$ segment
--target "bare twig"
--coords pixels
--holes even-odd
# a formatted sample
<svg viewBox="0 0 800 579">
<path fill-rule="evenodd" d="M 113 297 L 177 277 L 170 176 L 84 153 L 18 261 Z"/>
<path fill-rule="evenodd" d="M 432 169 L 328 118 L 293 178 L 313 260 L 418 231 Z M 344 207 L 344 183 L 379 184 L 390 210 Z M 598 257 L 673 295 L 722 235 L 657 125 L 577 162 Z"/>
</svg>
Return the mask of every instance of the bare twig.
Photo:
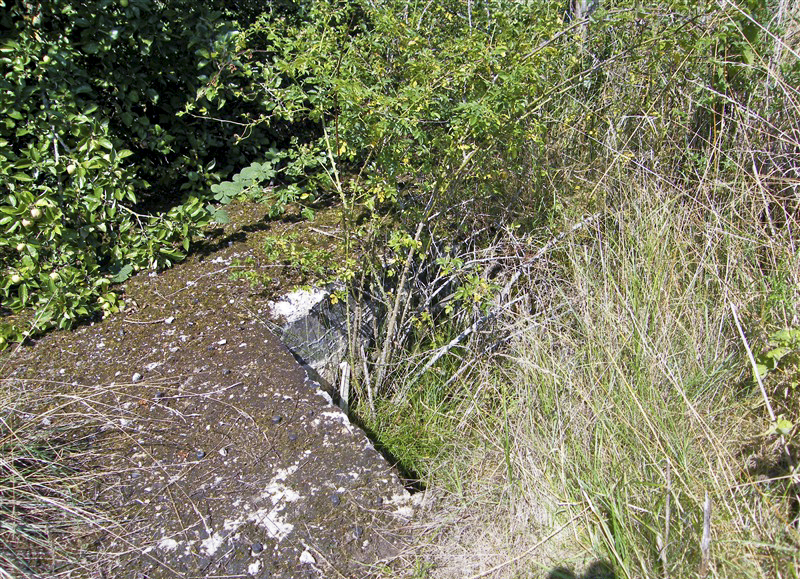
<svg viewBox="0 0 800 579">
<path fill-rule="evenodd" d="M 410 267 L 425 222 L 419 222 L 413 242 L 409 248 L 405 263 L 399 280 L 393 308 L 389 319 L 382 349 L 377 364 L 377 372 L 374 384 L 376 392 L 380 393 L 386 373 L 386 367 L 389 362 L 395 327 L 397 323 L 404 290 Z"/>
<path fill-rule="evenodd" d="M 367 396 L 370 414 L 370 419 L 373 419 L 375 415 L 375 410 L 373 394 L 373 390 L 370 379 L 366 355 L 363 344 L 359 344 L 363 369 L 363 373 L 366 384 L 367 392 Z"/>
<path fill-rule="evenodd" d="M 736 308 L 734 304 L 730 301 L 729 305 L 733 315 L 734 321 L 743 343 L 751 363 L 753 372 L 758 384 L 772 423 L 776 423 L 776 418 L 759 372 L 757 366 L 754 356 L 740 324 Z"/>
<path fill-rule="evenodd" d="M 437 350 L 423 368 L 404 384 L 402 399 L 410 388 L 440 359 L 456 346 L 490 320 L 497 316 L 501 309 L 510 305 L 505 303 L 513 287 L 527 267 L 540 259 L 565 237 L 586 226 L 599 217 L 600 213 L 596 213 L 584 219 L 551 239 L 537 251 L 535 255 L 516 268 L 516 271 L 500 292 L 497 300 L 498 304 L 486 314 L 477 320 L 447 344 Z"/>
<path fill-rule="evenodd" d="M 338 368 L 341 370 L 341 376 L 339 389 L 340 403 L 340 407 L 345 414 L 349 414 L 350 384 L 350 364 L 346 361 L 342 361 Z"/>
<path fill-rule="evenodd" d="M 711 499 L 706 491 L 703 509 L 703 531 L 700 545 L 701 553 L 701 561 L 698 573 L 699 577 L 704 577 L 709 572 L 710 560 L 711 528 Z"/>
</svg>

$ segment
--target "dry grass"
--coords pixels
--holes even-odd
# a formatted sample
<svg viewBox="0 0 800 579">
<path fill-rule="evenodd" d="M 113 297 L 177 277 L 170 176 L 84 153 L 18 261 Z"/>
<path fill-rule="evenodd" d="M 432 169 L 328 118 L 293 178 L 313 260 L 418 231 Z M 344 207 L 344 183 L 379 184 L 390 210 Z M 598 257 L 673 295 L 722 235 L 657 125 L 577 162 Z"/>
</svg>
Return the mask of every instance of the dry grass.
<svg viewBox="0 0 800 579">
<path fill-rule="evenodd" d="M 791 551 L 800 547 L 793 519 L 791 464 L 785 465 L 778 481 L 760 481 L 759 475 L 775 468 L 772 449 L 779 441 L 763 436 L 770 423 L 755 387 L 728 307 L 732 303 L 749 312 L 759 312 L 778 281 L 797 287 L 797 274 L 787 240 L 775 239 L 762 230 L 756 215 L 735 216 L 750 203 L 745 195 L 722 203 L 642 188 L 642 194 L 611 214 L 583 240 L 573 240 L 565 250 L 564 284 L 559 285 L 565 307 L 561 314 L 523 321 L 515 347 L 514 362 L 506 371 L 513 383 L 525 385 L 520 392 L 521 447 L 537 448 L 536 461 L 557 498 L 586 511 L 584 544 L 612 558 L 620 576 L 693 576 L 699 569 L 703 503 L 707 492 L 713 505 L 714 573 L 720 576 L 778 576 L 799 563 Z M 792 319 L 797 296 L 760 319 L 750 318 L 749 334 L 756 343 L 763 328 Z"/>
<path fill-rule="evenodd" d="M 665 136 L 660 149 L 639 150 L 631 144 L 653 145 L 647 125 L 624 134 L 610 126 L 602 136 L 578 119 L 559 140 L 564 188 L 577 182 L 585 193 L 575 197 L 575 207 L 592 209 L 597 217 L 555 244 L 541 260 L 525 260 L 542 248 L 542 239 L 517 238 L 510 229 L 495 252 L 507 265 L 498 279 L 516 279 L 513 307 L 502 312 L 501 321 L 472 336 L 469 347 L 453 351 L 422 380 L 397 390 L 408 394 L 380 406 L 374 426 L 395 453 L 424 477 L 431 498 L 421 559 L 432 564 L 415 575 L 435 577 L 589 577 L 607 572 L 620 579 L 652 577 L 715 577 L 784 578 L 800 576 L 800 464 L 797 344 L 781 366 L 765 378 L 766 401 L 754 379 L 746 345 L 757 355 L 773 347 L 768 336 L 777 330 L 800 327 L 799 198 L 800 104 L 796 89 L 779 76 L 747 96 L 731 94 L 720 112 L 720 135 L 687 156 L 685 150 L 697 97 L 683 86 L 668 86 L 664 99 L 684 99 L 685 111 L 675 120 L 653 114 Z M 624 101 L 637 91 L 624 84 L 625 60 L 610 66 L 605 97 Z M 794 425 L 784 437 L 775 434 L 767 405 Z M 595 148 L 591 171 L 581 171 L 585 151 L 571 157 L 570 150 L 588 142 Z M 710 505 L 710 525 L 704 530 L 705 505 Z M 738 312 L 746 344 L 739 333 L 733 312 Z"/>
<path fill-rule="evenodd" d="M 107 474 L 98 463 L 98 447 L 93 448 L 89 437 L 108 424 L 92 410 L 96 393 L 81 390 L 69 385 L 58 385 L 62 393 L 54 394 L 53 385 L 5 378 L 0 383 L 0 505 L 3 521 L 0 530 L 0 576 L 9 577 L 38 576 L 42 573 L 55 577 L 67 568 L 90 566 L 95 562 L 88 546 L 101 530 L 113 530 L 116 525 L 93 494 L 95 483 L 100 484 Z"/>
<path fill-rule="evenodd" d="M 509 347 L 482 358 L 443 391 L 456 366 L 415 386 L 412 398 L 379 407 L 379 430 L 387 445 L 425 477 L 430 495 L 423 559 L 433 565 L 418 575 L 436 577 L 554 577 L 559 567 L 583 572 L 592 561 L 608 561 L 617 577 L 795 577 L 800 570 L 800 536 L 797 529 L 797 446 L 765 433 L 771 424 L 731 314 L 731 303 L 742 313 L 750 346 L 759 352 L 770 329 L 798 326 L 798 266 L 794 252 L 796 223 L 787 223 L 776 236 L 760 218 L 762 199 L 745 189 L 724 199 L 715 199 L 708 188 L 700 187 L 694 195 L 652 186 L 644 178 L 614 193 L 625 201 L 582 232 L 565 239 L 548 263 L 531 270 L 522 291 L 532 311 L 508 313 L 491 335 L 512 337 Z M 797 366 L 767 385 L 774 410 L 797 422 L 797 406 L 792 397 L 779 395 L 780 385 L 797 379 Z M 712 506 L 710 562 L 702 571 L 703 504 L 707 493 Z"/>
</svg>

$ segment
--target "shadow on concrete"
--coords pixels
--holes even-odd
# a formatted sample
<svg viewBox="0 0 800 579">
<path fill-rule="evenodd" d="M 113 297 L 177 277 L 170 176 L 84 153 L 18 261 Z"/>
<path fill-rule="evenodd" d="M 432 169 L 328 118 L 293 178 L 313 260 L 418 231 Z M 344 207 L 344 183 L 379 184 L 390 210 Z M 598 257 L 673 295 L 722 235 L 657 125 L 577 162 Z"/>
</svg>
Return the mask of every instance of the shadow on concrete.
<svg viewBox="0 0 800 579">
<path fill-rule="evenodd" d="M 549 572 L 546 579 L 616 579 L 616 574 L 610 564 L 606 561 L 595 561 L 590 565 L 582 575 L 577 575 L 571 570 L 565 567 L 557 567 Z"/>
</svg>

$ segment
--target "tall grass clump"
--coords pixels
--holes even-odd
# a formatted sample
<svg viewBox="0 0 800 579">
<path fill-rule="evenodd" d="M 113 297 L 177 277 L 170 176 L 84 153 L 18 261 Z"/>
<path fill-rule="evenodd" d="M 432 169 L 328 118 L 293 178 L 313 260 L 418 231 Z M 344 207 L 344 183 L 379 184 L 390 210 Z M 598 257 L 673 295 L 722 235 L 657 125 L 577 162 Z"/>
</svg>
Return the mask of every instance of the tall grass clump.
<svg viewBox="0 0 800 579">
<path fill-rule="evenodd" d="M 390 448 L 425 479 L 432 499 L 435 524 L 425 527 L 433 576 L 542 577 L 563 565 L 579 568 L 593 559 L 616 577 L 795 577 L 800 566 L 796 429 L 783 437 L 775 433 L 737 328 L 737 318 L 755 355 L 767 348 L 768 334 L 779 328 L 798 327 L 798 268 L 792 222 L 775 237 L 761 218 L 764 200 L 745 187 L 721 198 L 709 182 L 691 193 L 632 177 L 625 190 L 614 191 L 620 203 L 554 249 L 548 261 L 527 272 L 525 308 L 515 307 L 480 342 L 502 338 L 506 346 L 490 352 L 476 345 L 463 356 L 468 370 L 453 380 L 459 367 L 451 361 L 414 386 L 408 398 L 380 403 L 375 429 Z M 764 379 L 773 411 L 797 422 L 796 385 L 798 365 L 786 365 L 782 380 Z M 710 506 L 710 549 L 703 543 L 705 509 Z"/>
<path fill-rule="evenodd" d="M 99 539 L 113 537 L 122 540 L 122 518 L 110 506 L 109 495 L 114 493 L 112 466 L 107 462 L 115 452 L 114 421 L 103 401 L 108 389 L 8 378 L 0 379 L 0 578 L 83 576 L 98 576 L 114 562 Z"/>
<path fill-rule="evenodd" d="M 798 409 L 800 270 L 797 257 L 800 162 L 797 12 L 786 3 L 664 3 L 604 5 L 591 17 L 580 47 L 548 69 L 554 81 L 536 109 L 545 129 L 535 156 L 539 177 L 530 189 L 550 197 L 550 231 L 519 229 L 511 222 L 493 239 L 496 269 L 483 274 L 497 289 L 489 320 L 456 344 L 459 328 L 438 333 L 429 355 L 431 367 L 412 357 L 406 370 L 394 369 L 394 389 L 379 403 L 375 429 L 426 480 L 438 523 L 429 528 L 431 574 L 443 577 L 595 577 L 796 577 L 800 575 Z M 519 206 L 521 222 L 533 206 Z M 441 359 L 442 345 L 453 345 Z"/>
<path fill-rule="evenodd" d="M 761 328 L 793 319 L 796 300 L 781 303 L 774 312 L 763 308 L 779 278 L 796 285 L 798 272 L 787 239 L 775 239 L 764 231 L 752 191 L 743 190 L 723 201 L 714 199 L 708 188 L 700 188 L 693 196 L 637 183 L 619 208 L 607 213 L 597 227 L 566 244 L 559 281 L 545 290 L 558 292 L 559 310 L 519 320 L 512 362 L 505 369 L 507 379 L 522 386 L 515 392 L 516 464 L 521 476 L 543 476 L 554 497 L 582 518 L 579 542 L 612 560 L 620 577 L 695 576 L 698 572 L 730 577 L 786 577 L 797 571 L 800 542 L 796 526 L 796 452 L 775 436 L 766 436 L 770 422 L 738 336 L 730 305 L 748 312 L 748 340 L 759 344 Z M 701 547 L 705 496 L 710 498 L 713 545 L 710 561 L 705 562 Z M 781 264 L 779 270 L 766 273 L 770 263 Z"/>
</svg>

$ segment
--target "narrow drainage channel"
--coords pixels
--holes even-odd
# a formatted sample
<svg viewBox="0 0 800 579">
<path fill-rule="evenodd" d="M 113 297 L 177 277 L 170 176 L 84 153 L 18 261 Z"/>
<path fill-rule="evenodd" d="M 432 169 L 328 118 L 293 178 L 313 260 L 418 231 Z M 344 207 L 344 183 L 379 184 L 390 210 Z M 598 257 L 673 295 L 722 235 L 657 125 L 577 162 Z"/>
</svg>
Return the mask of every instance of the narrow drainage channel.
<svg viewBox="0 0 800 579">
<path fill-rule="evenodd" d="M 271 314 L 275 322 L 271 328 L 308 374 L 310 379 L 316 382 L 348 416 L 353 423 L 364 432 L 376 448 L 399 473 L 406 489 L 412 494 L 425 490 L 419 474 L 406 466 L 380 442 L 378 436 L 350 411 L 350 398 L 347 377 L 342 375 L 348 351 L 348 326 L 357 327 L 359 344 L 369 344 L 371 336 L 367 328 L 381 322 L 376 311 L 369 303 L 360 303 L 360 322 L 355 324 L 354 298 L 349 298 L 351 302 L 350 313 L 348 317 L 348 304 L 343 300 L 332 301 L 331 297 L 334 292 L 340 292 L 345 288 L 340 284 L 331 284 L 322 288 L 301 289 L 290 292 L 269 304 Z"/>
</svg>

